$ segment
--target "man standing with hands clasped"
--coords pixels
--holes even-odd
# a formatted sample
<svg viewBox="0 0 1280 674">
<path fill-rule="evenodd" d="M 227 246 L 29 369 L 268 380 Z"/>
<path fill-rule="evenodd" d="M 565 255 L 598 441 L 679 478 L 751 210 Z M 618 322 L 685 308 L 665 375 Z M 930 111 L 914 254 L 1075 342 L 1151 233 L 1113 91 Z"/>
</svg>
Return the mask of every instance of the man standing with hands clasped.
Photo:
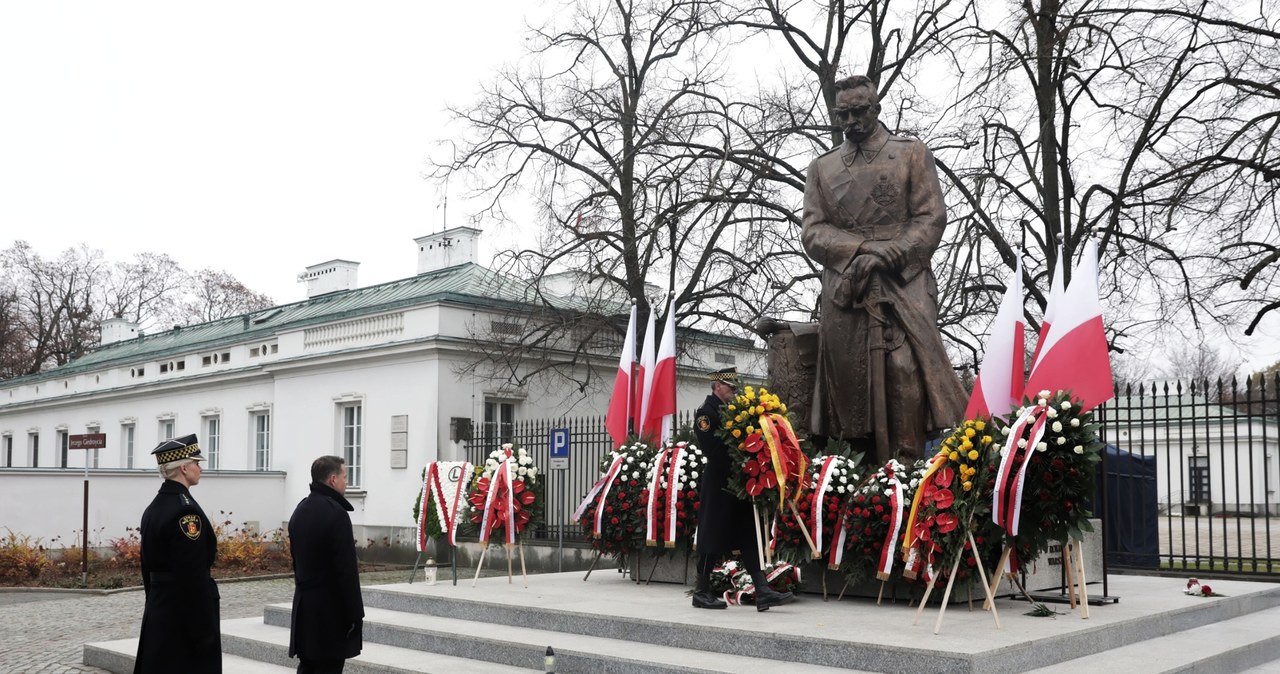
<svg viewBox="0 0 1280 674">
<path fill-rule="evenodd" d="M 288 523 L 295 584 L 295 590 L 292 608 L 289 656 L 299 658 L 298 673 L 341 673 L 346 659 L 359 655 L 362 648 L 362 622 L 364 615 L 352 526 L 348 512 L 355 510 L 344 496 L 347 488 L 347 475 L 343 457 L 325 455 L 315 460 L 311 468 L 310 495 L 299 503 Z"/>
</svg>

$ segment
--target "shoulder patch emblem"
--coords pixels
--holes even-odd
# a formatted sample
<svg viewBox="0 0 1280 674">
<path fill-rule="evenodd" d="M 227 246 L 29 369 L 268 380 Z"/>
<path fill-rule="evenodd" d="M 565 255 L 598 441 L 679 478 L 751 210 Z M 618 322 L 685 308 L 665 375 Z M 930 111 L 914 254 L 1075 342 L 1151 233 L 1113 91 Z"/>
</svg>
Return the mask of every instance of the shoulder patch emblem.
<svg viewBox="0 0 1280 674">
<path fill-rule="evenodd" d="M 709 418 L 705 415 L 700 415 L 697 419 L 697 428 L 704 432 L 711 430 L 711 424 Z"/>
<path fill-rule="evenodd" d="M 182 516 L 179 520 L 179 525 L 180 529 L 185 536 L 192 540 L 198 540 L 201 534 L 201 521 L 198 515 L 192 514 Z"/>
</svg>

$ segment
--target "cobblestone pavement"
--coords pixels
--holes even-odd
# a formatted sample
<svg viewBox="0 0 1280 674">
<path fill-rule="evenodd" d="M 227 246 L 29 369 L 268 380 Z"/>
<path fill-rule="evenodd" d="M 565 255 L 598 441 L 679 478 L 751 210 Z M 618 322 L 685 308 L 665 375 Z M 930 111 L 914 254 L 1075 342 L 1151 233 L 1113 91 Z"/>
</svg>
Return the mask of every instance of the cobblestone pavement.
<svg viewBox="0 0 1280 674">
<path fill-rule="evenodd" d="M 0 602 L 0 674 L 106 673 L 101 669 L 81 664 L 84 643 L 136 637 L 140 626 L 144 600 L 143 593 L 139 590 L 105 595 L 40 594 L 37 600 Z M 292 601 L 292 578 L 220 583 L 221 619 L 261 616 L 265 604 Z M 384 571 L 362 574 L 362 584 L 402 582 L 409 576 L 407 571 Z"/>
</svg>

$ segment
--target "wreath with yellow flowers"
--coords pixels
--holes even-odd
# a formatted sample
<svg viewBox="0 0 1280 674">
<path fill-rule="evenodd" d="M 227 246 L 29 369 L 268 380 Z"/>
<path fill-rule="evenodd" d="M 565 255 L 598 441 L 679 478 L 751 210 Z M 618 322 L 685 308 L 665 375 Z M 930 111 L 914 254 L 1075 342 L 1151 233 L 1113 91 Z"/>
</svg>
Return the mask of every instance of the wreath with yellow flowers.
<svg viewBox="0 0 1280 674">
<path fill-rule="evenodd" d="M 801 495 L 807 482 L 808 461 L 791 426 L 786 405 L 780 398 L 763 387 L 758 390 L 747 385 L 742 391 L 721 408 L 721 424 L 716 433 L 730 449 L 731 469 L 726 486 L 740 498 L 756 497 L 776 489 L 778 505 L 789 498 L 793 500 Z"/>
</svg>

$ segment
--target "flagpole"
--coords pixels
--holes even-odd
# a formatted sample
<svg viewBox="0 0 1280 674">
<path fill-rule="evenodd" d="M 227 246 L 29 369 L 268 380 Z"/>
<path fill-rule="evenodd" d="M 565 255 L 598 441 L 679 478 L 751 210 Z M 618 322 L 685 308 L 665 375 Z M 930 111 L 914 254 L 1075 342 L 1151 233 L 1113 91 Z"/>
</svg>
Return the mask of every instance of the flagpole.
<svg viewBox="0 0 1280 674">
<path fill-rule="evenodd" d="M 671 400 L 674 402 L 670 433 L 674 439 L 676 411 L 678 411 L 678 398 L 677 394 L 678 390 L 678 359 L 677 354 L 673 352 L 672 357 L 672 396 Z M 675 326 L 674 314 L 675 310 L 675 291 L 671 290 L 669 293 L 668 311 L 671 315 L 670 321 L 673 331 Z M 673 333 L 672 340 L 672 344 L 677 344 Z"/>
<path fill-rule="evenodd" d="M 627 411 L 627 427 L 630 435 L 638 435 L 639 429 L 639 421 L 634 417 L 635 389 L 636 377 L 638 368 L 635 339 L 632 339 L 630 358 L 630 370 L 628 378 Z M 633 330 L 637 307 L 637 302 L 635 298 L 631 298 L 631 308 L 630 315 L 633 321 L 629 325 L 628 330 Z"/>
</svg>

